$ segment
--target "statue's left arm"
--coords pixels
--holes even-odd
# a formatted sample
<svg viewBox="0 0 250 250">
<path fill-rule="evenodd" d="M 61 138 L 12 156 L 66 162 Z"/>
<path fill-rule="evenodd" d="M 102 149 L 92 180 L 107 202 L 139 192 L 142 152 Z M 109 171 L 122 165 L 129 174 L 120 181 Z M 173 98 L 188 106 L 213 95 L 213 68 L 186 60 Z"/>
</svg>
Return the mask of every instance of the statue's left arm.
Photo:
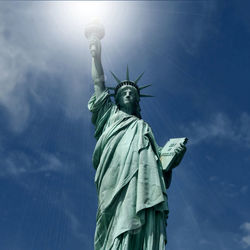
<svg viewBox="0 0 250 250">
<path fill-rule="evenodd" d="M 169 187 L 171 183 L 172 177 L 172 172 L 173 168 L 177 167 L 180 163 L 183 158 L 184 155 L 186 151 L 186 147 L 185 144 L 181 143 L 180 146 L 175 149 L 175 151 L 176 155 L 175 160 L 168 169 L 167 171 L 163 170 L 163 175 L 166 187 L 166 188 L 170 188 Z M 151 130 L 152 141 L 154 141 L 155 148 L 156 154 L 160 161 L 161 150 L 162 152 L 162 147 L 161 147 L 157 144 L 153 135 L 152 131 Z"/>
</svg>

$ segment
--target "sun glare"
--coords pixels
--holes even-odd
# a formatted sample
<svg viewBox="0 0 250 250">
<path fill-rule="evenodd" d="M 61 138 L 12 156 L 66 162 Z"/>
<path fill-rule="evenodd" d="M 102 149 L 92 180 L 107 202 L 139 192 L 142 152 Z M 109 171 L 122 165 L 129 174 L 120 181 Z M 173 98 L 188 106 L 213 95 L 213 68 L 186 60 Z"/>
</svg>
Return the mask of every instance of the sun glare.
<svg viewBox="0 0 250 250">
<path fill-rule="evenodd" d="M 92 21 L 97 20 L 104 26 L 105 31 L 105 35 L 103 40 L 103 44 L 107 45 L 114 49 L 114 46 L 118 46 L 117 48 L 118 54 L 120 46 L 124 48 L 129 47 L 128 40 L 131 36 L 134 40 L 137 36 L 139 40 L 142 36 L 138 28 L 142 23 L 138 20 L 138 16 L 143 17 L 143 9 L 138 7 L 138 4 L 134 2 L 128 3 L 124 1 L 62 1 L 53 1 L 46 4 L 48 6 L 46 20 L 48 28 L 44 31 L 44 35 L 48 35 L 49 32 L 55 39 L 58 43 L 63 43 L 71 48 L 79 48 L 83 42 L 87 43 L 87 39 L 85 37 L 85 29 Z M 150 20 L 146 19 L 143 25 L 146 25 Z M 108 51 L 108 47 L 106 47 L 106 51 Z"/>
<path fill-rule="evenodd" d="M 100 1 L 83 1 L 85 2 L 77 1 L 67 1 L 69 2 L 64 2 L 57 6 L 60 13 L 65 22 L 69 23 L 67 24 L 72 24 L 72 22 L 77 23 L 82 23 L 90 22 L 97 19 L 101 21 L 107 20 L 109 15 L 109 12 L 111 8 L 111 4 L 110 2 Z"/>
<path fill-rule="evenodd" d="M 84 27 L 85 27 L 94 20 L 97 20 L 101 23 L 106 27 L 112 27 L 112 16 L 116 13 L 113 6 L 112 2 L 102 1 L 67 1 L 59 2 L 56 1 L 49 4 L 49 19 L 47 20 L 48 24 L 51 29 L 53 34 L 57 34 L 57 36 L 64 40 L 64 36 L 66 41 L 70 40 L 74 43 L 74 39 L 78 39 L 77 34 L 80 32 L 84 33 Z"/>
<path fill-rule="evenodd" d="M 74 6 L 72 6 L 72 10 L 73 14 L 77 15 L 81 15 L 80 16 L 84 14 L 85 18 L 90 20 L 93 19 L 103 18 L 105 15 L 107 11 L 107 3 L 105 4 L 101 3 L 103 2 L 98 2 L 94 1 L 96 2 L 76 2 Z"/>
</svg>

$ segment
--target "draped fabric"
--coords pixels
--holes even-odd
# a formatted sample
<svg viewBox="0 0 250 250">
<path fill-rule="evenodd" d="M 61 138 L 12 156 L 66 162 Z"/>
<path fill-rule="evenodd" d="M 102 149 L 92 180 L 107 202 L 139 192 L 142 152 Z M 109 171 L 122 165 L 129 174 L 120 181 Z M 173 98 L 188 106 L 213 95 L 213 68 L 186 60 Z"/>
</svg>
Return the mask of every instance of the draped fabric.
<svg viewBox="0 0 250 250">
<path fill-rule="evenodd" d="M 89 102 L 88 107 L 92 114 L 92 121 L 95 126 L 95 136 L 97 140 L 96 146 L 93 155 L 93 164 L 96 171 L 95 179 L 98 195 L 98 204 L 97 219 L 95 237 L 95 250 L 138 250 L 142 249 L 159 250 L 165 249 L 166 237 L 166 220 L 168 213 L 167 194 L 162 172 L 162 168 L 159 159 L 159 153 L 160 149 L 156 143 L 151 129 L 146 122 L 132 115 L 129 115 L 119 110 L 117 106 L 110 100 L 108 91 L 104 91 L 98 99 L 93 95 Z"/>
</svg>

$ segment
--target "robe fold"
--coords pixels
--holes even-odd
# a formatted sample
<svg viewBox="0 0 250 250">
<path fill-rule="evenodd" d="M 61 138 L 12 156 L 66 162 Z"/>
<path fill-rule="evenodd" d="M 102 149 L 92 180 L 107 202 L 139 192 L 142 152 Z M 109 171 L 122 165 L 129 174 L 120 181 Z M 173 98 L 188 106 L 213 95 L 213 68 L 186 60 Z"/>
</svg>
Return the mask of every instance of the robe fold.
<svg viewBox="0 0 250 250">
<path fill-rule="evenodd" d="M 97 218 L 95 237 L 95 250 L 139 250 L 143 249 L 156 250 L 161 250 L 165 249 L 166 239 L 166 221 L 168 213 L 168 209 L 166 187 L 163 176 L 161 164 L 159 160 L 159 153 L 160 149 L 155 140 L 151 129 L 147 123 L 133 115 L 129 115 L 119 109 L 110 99 L 108 91 L 106 89 L 97 100 L 95 93 L 89 101 L 88 107 L 92 114 L 92 121 L 95 126 L 95 136 L 97 140 L 96 146 L 93 155 L 93 165 L 96 170 L 95 180 L 98 196 L 98 205 Z"/>
</svg>

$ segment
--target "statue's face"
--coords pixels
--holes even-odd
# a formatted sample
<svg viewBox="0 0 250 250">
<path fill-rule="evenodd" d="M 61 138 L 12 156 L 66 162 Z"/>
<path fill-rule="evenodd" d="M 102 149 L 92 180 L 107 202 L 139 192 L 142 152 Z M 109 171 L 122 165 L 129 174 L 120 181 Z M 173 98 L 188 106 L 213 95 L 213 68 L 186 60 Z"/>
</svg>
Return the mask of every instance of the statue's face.
<svg viewBox="0 0 250 250">
<path fill-rule="evenodd" d="M 130 86 L 124 86 L 119 90 L 118 97 L 119 106 L 122 108 L 125 107 L 127 108 L 132 107 L 130 108 L 134 107 L 137 101 L 138 96 L 137 91 L 134 87 Z"/>
</svg>

